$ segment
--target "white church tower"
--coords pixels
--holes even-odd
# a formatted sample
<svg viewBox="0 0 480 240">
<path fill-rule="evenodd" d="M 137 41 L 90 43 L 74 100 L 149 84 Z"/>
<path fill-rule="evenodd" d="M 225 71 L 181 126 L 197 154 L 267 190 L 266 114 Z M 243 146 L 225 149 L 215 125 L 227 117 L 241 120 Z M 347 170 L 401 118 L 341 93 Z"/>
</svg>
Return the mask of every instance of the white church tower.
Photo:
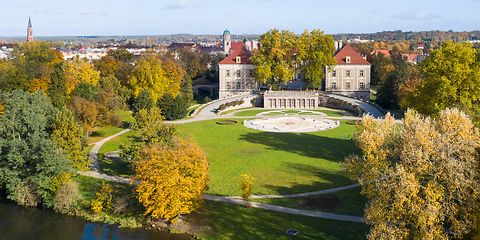
<svg viewBox="0 0 480 240">
<path fill-rule="evenodd" d="M 231 46 L 232 44 L 231 39 L 231 35 L 229 31 L 227 30 L 225 30 L 223 34 L 223 49 L 224 53 L 228 55 L 230 52 Z"/>
</svg>

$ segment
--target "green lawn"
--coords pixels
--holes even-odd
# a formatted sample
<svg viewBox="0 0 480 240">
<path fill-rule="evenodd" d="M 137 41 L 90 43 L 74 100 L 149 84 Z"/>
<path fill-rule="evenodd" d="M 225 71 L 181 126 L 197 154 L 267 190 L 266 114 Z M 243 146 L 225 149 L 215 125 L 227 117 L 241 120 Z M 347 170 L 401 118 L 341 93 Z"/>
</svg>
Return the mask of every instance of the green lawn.
<svg viewBox="0 0 480 240">
<path fill-rule="evenodd" d="M 228 195 L 240 195 L 239 180 L 240 173 L 250 173 L 256 178 L 254 193 L 259 194 L 281 194 L 307 192 L 347 185 L 352 183 L 343 173 L 342 163 L 345 156 L 358 151 L 353 142 L 347 138 L 351 137 L 356 130 L 355 126 L 343 123 L 338 128 L 312 133 L 276 133 L 264 132 L 246 128 L 241 124 L 241 120 L 235 125 L 217 125 L 215 120 L 177 125 L 178 132 L 184 136 L 192 136 L 201 146 L 206 153 L 209 163 L 209 188 L 207 192 L 211 194 Z"/>
<path fill-rule="evenodd" d="M 89 144 L 97 142 L 104 138 L 112 135 L 124 130 L 124 128 L 115 126 L 105 126 L 101 127 L 95 127 L 94 130 L 90 135 L 87 141 Z M 117 111 L 116 114 L 119 115 L 122 121 L 124 126 L 126 126 L 130 124 L 130 123 L 134 121 L 134 119 L 131 111 Z"/>
<path fill-rule="evenodd" d="M 129 132 L 123 134 L 112 139 L 104 144 L 100 150 L 99 153 L 106 153 L 119 150 L 121 145 L 127 142 L 129 138 L 133 136 L 133 131 L 129 131 Z"/>
<path fill-rule="evenodd" d="M 108 175 L 112 175 L 124 177 L 129 177 L 133 174 L 133 170 L 128 162 L 116 159 L 110 159 L 105 157 L 103 153 L 99 153 L 98 157 L 99 159 L 99 164 L 100 172 L 104 173 Z"/>
<path fill-rule="evenodd" d="M 201 209 L 195 213 L 186 216 L 187 221 L 205 230 L 197 234 L 204 239 L 233 239 L 244 240 L 254 239 L 258 240 L 283 239 L 310 239 L 314 240 L 325 239 L 337 239 L 341 240 L 358 239 L 366 239 L 366 235 L 368 231 L 368 226 L 364 224 L 344 222 L 279 213 L 271 211 L 221 203 L 205 201 Z M 300 231 L 299 235 L 295 236 L 287 236 L 285 232 L 289 229 L 296 229 Z"/>
<path fill-rule="evenodd" d="M 360 188 L 355 188 L 334 193 L 315 196 L 299 198 L 264 199 L 252 199 L 252 201 L 287 207 L 292 208 L 312 210 L 333 213 L 349 215 L 360 216 L 364 216 L 365 198 L 360 193 Z"/>
<path fill-rule="evenodd" d="M 253 109 L 251 110 L 241 111 L 237 113 L 233 114 L 236 116 L 255 116 L 260 113 L 266 113 L 263 115 L 270 116 L 280 115 L 287 114 L 310 115 L 312 115 L 312 114 L 298 110 L 282 110 L 262 109 Z M 348 113 L 344 111 L 340 110 L 328 109 L 315 109 L 313 110 L 307 110 L 309 111 L 325 113 L 327 116 L 332 117 L 341 117 L 347 115 L 348 115 Z"/>
</svg>

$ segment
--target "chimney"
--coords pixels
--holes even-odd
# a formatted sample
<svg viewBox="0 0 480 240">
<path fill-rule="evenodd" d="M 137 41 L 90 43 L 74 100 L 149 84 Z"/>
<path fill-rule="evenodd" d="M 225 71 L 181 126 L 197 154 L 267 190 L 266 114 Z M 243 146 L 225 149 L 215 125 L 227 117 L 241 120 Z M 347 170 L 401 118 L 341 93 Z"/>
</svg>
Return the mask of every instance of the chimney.
<svg viewBox="0 0 480 240">
<path fill-rule="evenodd" d="M 343 42 L 341 41 L 339 41 L 338 44 L 338 50 L 340 50 L 343 46 Z"/>
</svg>

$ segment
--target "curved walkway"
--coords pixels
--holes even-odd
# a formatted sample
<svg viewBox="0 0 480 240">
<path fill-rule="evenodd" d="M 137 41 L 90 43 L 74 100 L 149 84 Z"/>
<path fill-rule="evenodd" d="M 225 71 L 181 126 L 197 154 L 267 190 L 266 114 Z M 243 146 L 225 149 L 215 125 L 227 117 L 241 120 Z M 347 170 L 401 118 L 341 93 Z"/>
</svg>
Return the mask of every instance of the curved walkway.
<svg viewBox="0 0 480 240">
<path fill-rule="evenodd" d="M 229 197 L 204 194 L 204 199 L 208 200 L 238 205 L 249 206 L 255 208 L 264 209 L 284 213 L 332 220 L 352 222 L 364 223 L 363 217 L 327 213 L 316 211 L 289 208 L 280 206 L 241 200 L 241 197 Z M 98 156 L 98 152 L 105 143 L 114 138 L 130 131 L 132 129 L 125 129 L 125 130 L 103 139 L 95 144 L 89 154 L 89 158 L 92 162 L 91 171 L 79 172 L 80 175 L 116 182 L 128 184 L 131 183 L 131 179 L 117 176 L 113 176 L 102 173 L 99 171 Z M 255 195 L 251 197 L 252 199 L 269 198 L 283 198 L 304 197 L 336 192 L 356 187 L 358 187 L 358 184 L 348 186 L 306 193 L 283 195 Z"/>
</svg>

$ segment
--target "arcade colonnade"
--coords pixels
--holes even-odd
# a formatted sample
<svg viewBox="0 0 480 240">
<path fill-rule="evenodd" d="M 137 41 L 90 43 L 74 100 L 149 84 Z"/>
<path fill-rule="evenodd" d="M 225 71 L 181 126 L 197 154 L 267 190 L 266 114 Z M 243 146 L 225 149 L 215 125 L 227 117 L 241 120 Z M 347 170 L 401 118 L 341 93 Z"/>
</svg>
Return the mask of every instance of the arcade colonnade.
<svg viewBox="0 0 480 240">
<path fill-rule="evenodd" d="M 313 109 L 318 107 L 319 96 L 317 92 L 311 91 L 267 91 L 264 95 L 264 108 L 269 109 Z"/>
</svg>

